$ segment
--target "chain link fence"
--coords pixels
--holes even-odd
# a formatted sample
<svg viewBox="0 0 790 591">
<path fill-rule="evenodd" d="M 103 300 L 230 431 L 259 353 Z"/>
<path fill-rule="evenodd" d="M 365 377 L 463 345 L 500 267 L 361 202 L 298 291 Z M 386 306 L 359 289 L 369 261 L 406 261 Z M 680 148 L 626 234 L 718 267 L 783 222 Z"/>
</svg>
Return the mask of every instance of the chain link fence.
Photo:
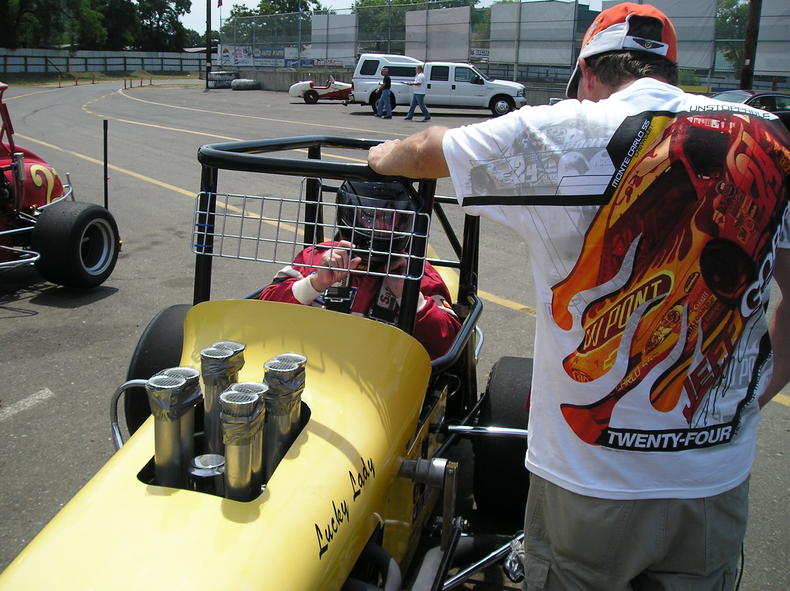
<svg viewBox="0 0 790 591">
<path fill-rule="evenodd" d="M 481 7 L 477 0 L 452 0 L 415 4 L 399 4 L 391 2 L 377 6 L 359 6 L 328 11 L 231 18 L 221 24 L 219 67 L 238 69 L 288 69 L 332 72 L 339 79 L 349 78 L 360 54 L 373 52 L 403 54 L 427 61 L 470 62 L 491 76 L 533 84 L 561 85 L 566 81 L 575 62 L 583 34 L 599 11 L 577 1 L 503 2 Z M 744 35 L 733 37 L 732 14 L 722 12 L 731 5 L 724 0 L 650 0 L 673 20 L 678 31 L 681 84 L 709 88 L 737 86 L 743 57 Z M 790 4 L 785 0 L 763 0 L 754 79 L 756 88 L 790 88 L 790 40 L 786 33 L 790 24 Z M 745 31 L 746 22 L 736 22 L 735 30 Z M 604 1 L 603 8 L 615 3 Z"/>
</svg>

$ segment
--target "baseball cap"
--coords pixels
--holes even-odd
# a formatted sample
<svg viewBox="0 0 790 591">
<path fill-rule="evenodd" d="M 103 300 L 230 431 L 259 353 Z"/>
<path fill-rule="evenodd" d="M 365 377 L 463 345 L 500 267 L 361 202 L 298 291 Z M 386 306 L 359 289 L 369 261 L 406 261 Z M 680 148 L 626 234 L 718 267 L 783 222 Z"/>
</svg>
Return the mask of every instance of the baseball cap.
<svg viewBox="0 0 790 591">
<path fill-rule="evenodd" d="M 663 56 L 673 63 L 677 62 L 677 38 L 674 26 L 665 14 L 651 5 L 626 2 L 611 7 L 601 12 L 595 19 L 587 30 L 583 39 L 579 59 L 613 51 L 642 51 Z M 629 34 L 630 20 L 633 16 L 656 19 L 660 24 L 660 39 L 649 39 Z M 581 74 L 578 60 L 566 89 L 566 95 L 570 98 L 576 98 Z"/>
</svg>

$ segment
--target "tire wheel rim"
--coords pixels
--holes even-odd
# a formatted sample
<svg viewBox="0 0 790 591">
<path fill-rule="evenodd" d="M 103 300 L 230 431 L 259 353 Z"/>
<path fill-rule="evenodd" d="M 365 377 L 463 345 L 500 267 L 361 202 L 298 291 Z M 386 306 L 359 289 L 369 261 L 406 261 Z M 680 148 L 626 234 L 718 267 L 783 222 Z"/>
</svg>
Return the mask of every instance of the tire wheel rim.
<svg viewBox="0 0 790 591">
<path fill-rule="evenodd" d="M 95 219 L 88 224 L 83 231 L 80 241 L 80 261 L 86 273 L 92 276 L 98 276 L 105 272 L 112 262 L 114 250 L 113 246 L 114 238 L 114 232 L 110 223 L 103 219 Z"/>
<path fill-rule="evenodd" d="M 495 109 L 497 113 L 501 115 L 510 112 L 510 106 L 507 101 L 503 100 L 495 102 Z"/>
</svg>

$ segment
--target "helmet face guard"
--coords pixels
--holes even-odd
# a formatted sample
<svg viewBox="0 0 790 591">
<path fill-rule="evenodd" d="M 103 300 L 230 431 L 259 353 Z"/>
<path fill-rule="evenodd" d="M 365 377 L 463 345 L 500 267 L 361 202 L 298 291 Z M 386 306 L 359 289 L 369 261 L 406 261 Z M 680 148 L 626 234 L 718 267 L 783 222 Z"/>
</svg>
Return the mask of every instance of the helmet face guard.
<svg viewBox="0 0 790 591">
<path fill-rule="evenodd" d="M 337 200 L 337 229 L 341 238 L 352 242 L 355 246 L 354 254 L 372 262 L 379 264 L 387 261 L 390 254 L 404 253 L 407 249 L 414 231 L 415 213 L 414 205 L 400 183 L 380 183 L 347 181 L 338 189 Z"/>
</svg>

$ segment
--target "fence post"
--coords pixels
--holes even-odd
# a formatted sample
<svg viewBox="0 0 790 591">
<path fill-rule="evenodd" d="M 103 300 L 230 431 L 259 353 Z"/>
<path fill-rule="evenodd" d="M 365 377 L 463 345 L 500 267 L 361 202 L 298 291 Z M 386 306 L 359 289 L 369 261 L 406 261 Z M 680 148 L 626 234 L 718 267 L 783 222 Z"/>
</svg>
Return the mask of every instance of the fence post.
<svg viewBox="0 0 790 591">
<path fill-rule="evenodd" d="M 519 0 L 518 4 L 516 20 L 516 29 L 514 53 L 514 66 L 512 79 L 514 82 L 517 81 L 517 73 L 519 61 L 520 45 L 521 19 L 522 4 L 521 0 Z"/>
</svg>

